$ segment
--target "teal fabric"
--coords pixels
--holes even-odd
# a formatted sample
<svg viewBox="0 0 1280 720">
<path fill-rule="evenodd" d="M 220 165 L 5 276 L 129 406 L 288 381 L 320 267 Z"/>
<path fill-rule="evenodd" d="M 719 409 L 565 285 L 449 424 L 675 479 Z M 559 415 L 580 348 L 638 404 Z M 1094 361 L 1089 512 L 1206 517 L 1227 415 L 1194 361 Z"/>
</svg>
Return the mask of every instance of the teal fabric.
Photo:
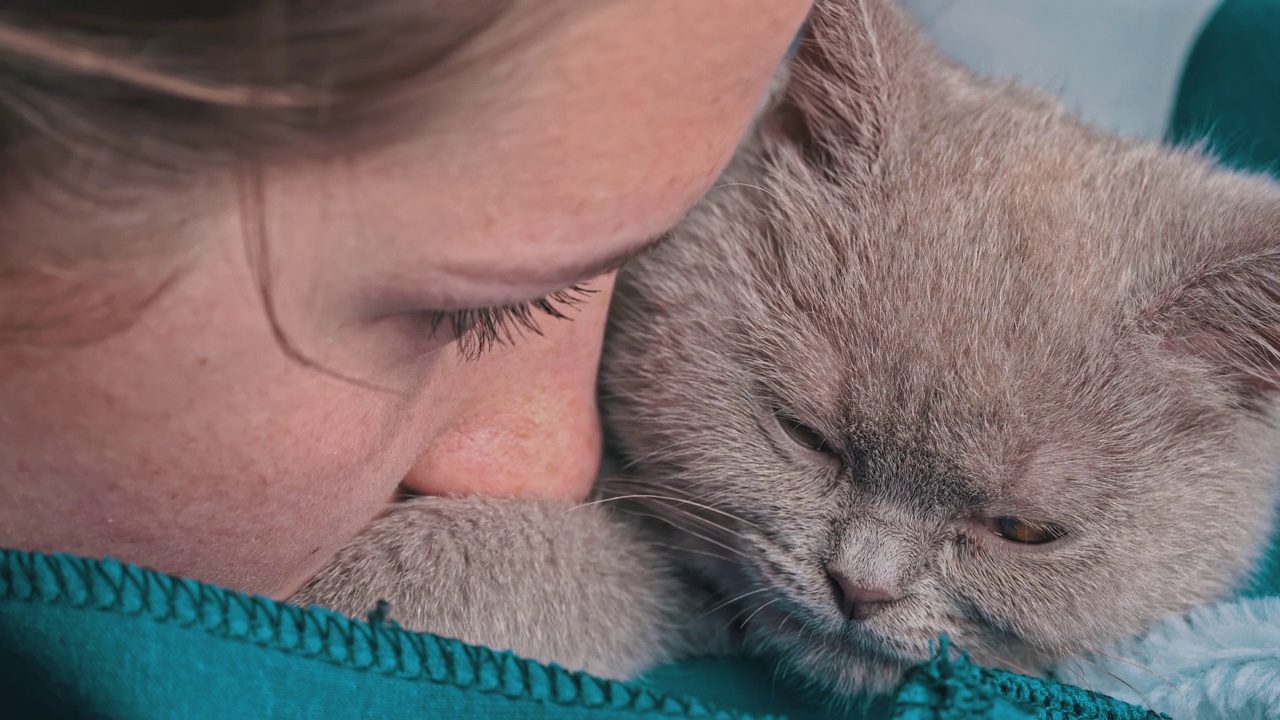
<svg viewBox="0 0 1280 720">
<path fill-rule="evenodd" d="M 691 693 L 721 706 L 782 715 L 793 720 L 969 720 L 992 718 L 1007 720 L 1153 720 L 1163 716 L 1129 704 L 1048 679 L 1027 677 L 1002 670 L 980 667 L 942 647 L 934 659 L 912 670 L 894 696 L 837 704 L 793 686 L 762 664 L 741 660 L 702 660 L 661 669 L 646 680 L 667 689 Z"/>
<path fill-rule="evenodd" d="M 994 720 L 1153 720 L 1164 716 L 1083 690 L 1044 679 L 1032 678 L 1004 671 L 981 667 L 968 662 L 949 660 L 945 639 L 937 656 L 909 674 L 894 700 L 892 720 L 975 720 L 979 718 Z"/>
<path fill-rule="evenodd" d="M 1280 173 L 1280 0 L 1227 0 L 1215 12 L 1191 52 L 1179 89 L 1170 124 L 1169 139 L 1178 144 L 1206 142 L 1209 149 L 1229 164 L 1241 168 Z"/>
<path fill-rule="evenodd" d="M 752 719 L 747 705 L 765 699 L 779 706 L 854 718 L 867 710 L 902 720 L 969 720 L 973 718 L 1137 720 L 1155 716 L 1114 700 L 1040 680 L 975 666 L 962 658 L 953 660 L 944 645 L 935 659 L 912 672 L 896 698 L 845 711 L 804 702 L 779 685 L 761 683 L 749 664 L 724 664 L 719 689 L 740 691 L 721 706 L 662 689 L 661 673 L 639 684 L 605 681 L 447 639 L 405 631 L 372 618 L 362 623 L 316 608 L 303 609 L 113 562 L 0 550 L 0 717 L 113 718 L 140 720 L 167 718 L 450 718 L 568 718 L 599 719 L 687 718 Z M 757 682 L 755 699 L 741 695 L 749 682 Z"/>
<path fill-rule="evenodd" d="M 327 611 L 294 607 L 108 561 L 0 550 L 0 718 L 18 717 L 155 719 L 188 718 L 312 718 L 328 720 L 351 718 L 566 718 L 636 720 L 649 717 L 746 718 L 746 714 L 718 711 L 699 701 L 670 696 L 646 687 L 599 680 L 454 641 L 405 631 L 379 623 L 353 621 Z"/>
</svg>

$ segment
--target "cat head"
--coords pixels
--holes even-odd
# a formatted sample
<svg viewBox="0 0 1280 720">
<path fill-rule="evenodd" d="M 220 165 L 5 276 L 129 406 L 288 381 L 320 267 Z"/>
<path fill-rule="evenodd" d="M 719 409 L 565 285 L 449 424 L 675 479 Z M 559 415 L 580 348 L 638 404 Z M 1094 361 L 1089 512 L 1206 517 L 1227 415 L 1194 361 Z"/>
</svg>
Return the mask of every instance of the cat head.
<svg viewBox="0 0 1280 720">
<path fill-rule="evenodd" d="M 719 184 L 666 244 L 623 270 L 611 320 L 600 389 L 608 430 L 632 480 L 612 482 L 612 493 L 650 496 L 646 510 L 678 528 L 679 554 L 730 602 L 749 646 L 782 656 L 798 674 L 844 692 L 890 685 L 943 634 L 982 662 L 1029 672 L 1232 590 L 1255 563 L 1272 519 L 1280 445 L 1274 401 L 1280 385 L 1280 189 L 1263 179 L 1230 173 L 1194 153 L 1115 138 L 1087 127 L 1035 92 L 974 78 L 939 57 L 898 10 L 881 0 L 832 0 L 817 6 L 784 90 Z"/>
</svg>

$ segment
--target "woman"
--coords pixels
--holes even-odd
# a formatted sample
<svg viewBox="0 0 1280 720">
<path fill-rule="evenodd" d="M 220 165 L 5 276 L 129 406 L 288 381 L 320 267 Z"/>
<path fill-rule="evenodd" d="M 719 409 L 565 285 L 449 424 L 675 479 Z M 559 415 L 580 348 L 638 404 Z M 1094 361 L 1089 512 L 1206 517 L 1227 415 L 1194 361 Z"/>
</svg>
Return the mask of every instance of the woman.
<svg viewBox="0 0 1280 720">
<path fill-rule="evenodd" d="M 0 546 L 114 557 L 238 590 L 283 598 L 396 499 L 397 492 L 583 496 L 595 477 L 599 441 L 592 387 L 613 270 L 668 229 L 710 184 L 726 160 L 806 11 L 808 0 L 547 2 L 383 2 L 358 7 L 316 2 L 223 4 L 174 14 L 167 3 L 129 3 L 114 13 L 95 3 L 57 3 L 58 9 L 8 13 L 4 27 L 6 182 L 5 306 L 9 336 L 1 347 Z M 549 296 L 548 305 L 575 320 L 563 323 L 534 308 L 539 333 L 502 323 L 498 343 L 472 336 L 475 358 L 463 356 L 456 335 L 498 311 Z M 581 283 L 591 292 L 553 295 Z"/>
<path fill-rule="evenodd" d="M 4 220 L 0 395 L 0 548 L 120 560 L 239 591 L 284 599 L 404 492 L 583 497 L 594 478 L 600 441 L 592 389 L 614 269 L 661 236 L 710 185 L 727 160 L 810 4 L 808 0 L 553 0 L 375 0 L 371 2 L 60 2 L 9 2 L 0 16 L 0 103 L 6 159 L 0 213 Z M 56 668 L 26 684 L 28 690 L 59 674 Z"/>
</svg>

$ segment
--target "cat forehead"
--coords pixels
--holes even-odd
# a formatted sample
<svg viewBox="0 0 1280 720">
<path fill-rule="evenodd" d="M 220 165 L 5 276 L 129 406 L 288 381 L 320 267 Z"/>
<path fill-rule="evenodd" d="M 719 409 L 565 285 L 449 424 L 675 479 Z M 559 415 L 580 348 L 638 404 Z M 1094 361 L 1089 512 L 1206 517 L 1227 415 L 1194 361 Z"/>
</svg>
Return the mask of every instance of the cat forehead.
<svg viewBox="0 0 1280 720">
<path fill-rule="evenodd" d="M 1107 473 L 1093 465 L 1102 458 L 1109 431 L 1127 418 L 1098 410 L 1126 393 L 1141 394 L 1142 379 L 1128 377 L 1116 321 L 1122 293 L 1114 287 L 1099 292 L 1053 275 L 1058 269 L 1033 257 L 977 252 L 921 252 L 915 238 L 898 236 L 874 253 L 861 248 L 843 271 L 841 264 L 787 256 L 786 268 L 766 287 L 787 296 L 748 331 L 762 360 L 759 365 L 774 395 L 847 433 L 856 450 L 877 458 L 874 475 L 886 493 L 911 487 L 913 499 L 927 498 L 943 506 L 979 504 L 1004 498 L 1027 502 L 1051 492 L 1061 495 L 1056 510 L 1074 506 L 1083 513 L 1104 489 L 1087 480 Z M 839 240 L 855 247 L 880 230 L 852 222 Z M 796 244 L 814 245 L 813 238 L 796 238 Z M 820 280 L 817 273 L 836 271 Z"/>
<path fill-rule="evenodd" d="M 1058 134 L 1041 124 L 1026 128 L 1012 122 L 987 130 L 919 132 L 889 150 L 871 181 L 832 185 L 813 173 L 780 178 L 770 190 L 777 204 L 766 240 L 779 246 L 775 252 L 757 253 L 754 270 L 774 292 L 788 294 L 796 311 L 825 320 L 809 326 L 835 334 L 834 344 L 878 351 L 847 358 L 899 372 L 1005 378 L 1049 365 L 1078 361 L 1114 348 L 1118 325 L 1139 294 L 1163 270 L 1160 258 L 1187 230 L 1184 214 L 1170 209 L 1179 202 L 1177 175 L 1181 169 L 1161 152 L 1138 145 L 1125 146 L 1072 125 Z"/>
</svg>

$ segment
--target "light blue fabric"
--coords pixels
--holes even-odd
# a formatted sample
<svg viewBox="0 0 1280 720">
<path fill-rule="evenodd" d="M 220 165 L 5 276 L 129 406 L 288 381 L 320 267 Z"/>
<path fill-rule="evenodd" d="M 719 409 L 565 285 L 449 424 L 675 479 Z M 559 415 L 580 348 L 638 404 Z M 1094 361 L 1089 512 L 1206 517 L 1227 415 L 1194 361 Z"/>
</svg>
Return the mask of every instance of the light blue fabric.
<svg viewBox="0 0 1280 720">
<path fill-rule="evenodd" d="M 1174 617 L 1156 625 L 1139 638 L 1121 644 L 1104 654 L 1091 657 L 1088 662 L 1065 663 L 1059 672 L 1062 678 L 1133 703 L 1138 703 L 1187 720 L 1272 720 L 1280 717 L 1280 597 L 1239 599 L 1197 609 L 1185 616 Z"/>
</svg>

